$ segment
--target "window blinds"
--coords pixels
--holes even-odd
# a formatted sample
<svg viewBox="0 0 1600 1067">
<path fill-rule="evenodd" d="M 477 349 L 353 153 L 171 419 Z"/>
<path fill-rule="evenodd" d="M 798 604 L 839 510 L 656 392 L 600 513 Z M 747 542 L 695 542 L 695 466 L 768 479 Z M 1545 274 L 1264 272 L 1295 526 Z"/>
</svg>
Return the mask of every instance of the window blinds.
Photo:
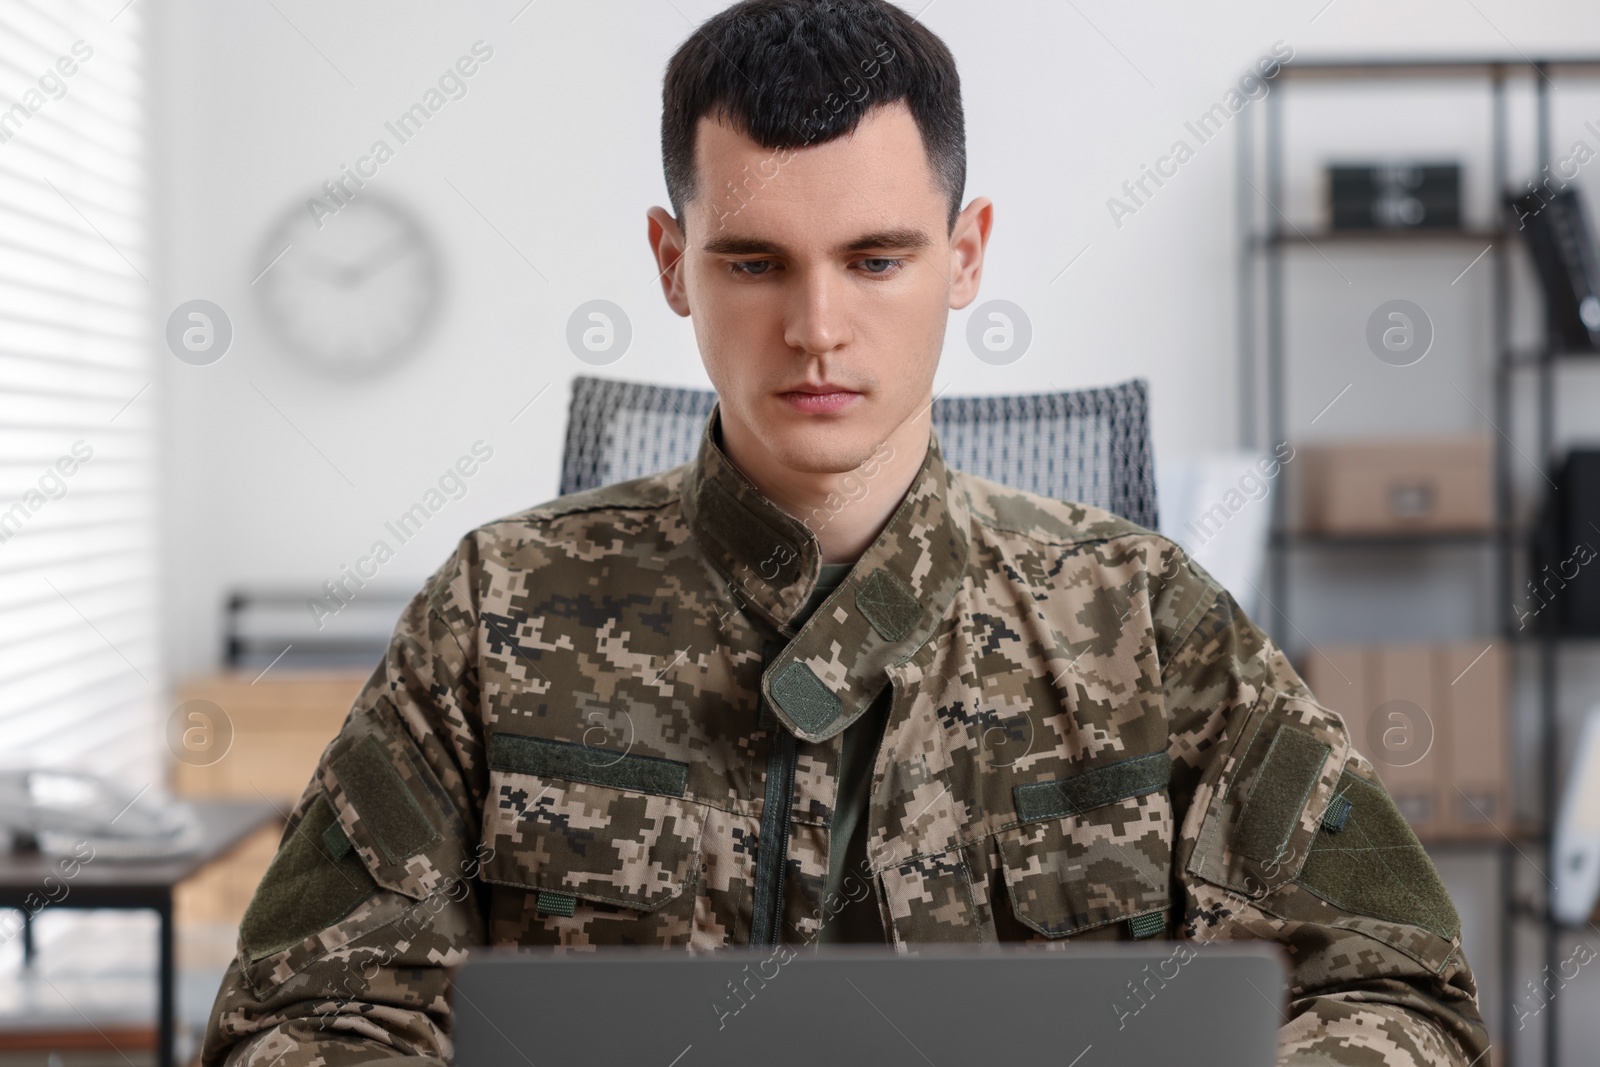
<svg viewBox="0 0 1600 1067">
<path fill-rule="evenodd" d="M 151 249 L 147 224 L 145 81 L 141 6 L 9 0 L 0 8 L 0 764 L 72 767 L 110 774 L 139 789 L 160 772 L 163 689 L 157 640 L 155 414 L 151 394 Z"/>
</svg>

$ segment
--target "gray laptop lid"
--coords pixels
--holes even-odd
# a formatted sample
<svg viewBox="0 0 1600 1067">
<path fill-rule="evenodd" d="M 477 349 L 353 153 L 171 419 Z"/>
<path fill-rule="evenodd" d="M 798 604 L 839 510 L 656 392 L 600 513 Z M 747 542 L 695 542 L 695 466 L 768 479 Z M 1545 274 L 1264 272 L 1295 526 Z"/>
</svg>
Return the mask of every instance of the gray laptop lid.
<svg viewBox="0 0 1600 1067">
<path fill-rule="evenodd" d="M 1061 1067 L 1142 1067 L 1179 1061 L 1187 1067 L 1271 1067 L 1285 994 L 1285 971 L 1278 948 L 1269 944 L 1184 942 L 1072 946 L 1061 952 L 1015 946 L 920 946 L 916 955 L 896 955 L 887 948 L 843 946 L 825 952 L 731 949 L 703 955 L 648 949 L 559 954 L 490 950 L 471 954 L 451 989 L 457 1064 L 467 1067 L 617 1067 L 624 1064 L 656 1067 L 918 1065 L 968 1067 L 986 1063 L 1051 1064 Z"/>
</svg>

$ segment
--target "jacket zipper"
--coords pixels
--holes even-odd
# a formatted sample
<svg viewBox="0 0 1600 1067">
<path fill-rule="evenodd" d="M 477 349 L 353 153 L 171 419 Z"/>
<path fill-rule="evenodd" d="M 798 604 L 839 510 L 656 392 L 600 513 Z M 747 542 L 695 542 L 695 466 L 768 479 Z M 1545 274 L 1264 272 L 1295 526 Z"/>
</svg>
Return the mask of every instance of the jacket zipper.
<svg viewBox="0 0 1600 1067">
<path fill-rule="evenodd" d="M 785 877 L 793 790 L 797 759 L 797 739 L 769 709 L 765 709 L 772 720 L 773 738 L 767 768 L 765 798 L 756 861 L 756 874 L 750 942 L 752 946 L 777 946 L 781 939 Z M 769 643 L 763 657 L 763 670 L 781 650 L 782 644 Z"/>
<path fill-rule="evenodd" d="M 785 874 L 796 761 L 796 738 L 779 723 L 769 759 L 766 798 L 757 856 L 757 869 L 751 939 L 751 945 L 776 946 L 781 940 Z"/>
<path fill-rule="evenodd" d="M 890 704 L 884 715 L 883 727 L 874 746 L 872 763 L 868 773 L 868 803 L 865 815 L 867 825 L 865 829 L 867 848 L 871 848 L 873 825 L 873 799 L 876 795 L 877 769 L 894 711 L 897 694 L 894 677 L 891 673 L 888 687 Z M 880 929 L 885 943 L 893 944 L 897 941 L 892 926 L 884 920 L 885 909 L 882 905 L 879 891 L 880 879 L 874 876 L 871 881 L 873 888 L 873 901 L 879 908 Z M 871 864 L 872 858 L 869 853 L 866 858 Z"/>
</svg>

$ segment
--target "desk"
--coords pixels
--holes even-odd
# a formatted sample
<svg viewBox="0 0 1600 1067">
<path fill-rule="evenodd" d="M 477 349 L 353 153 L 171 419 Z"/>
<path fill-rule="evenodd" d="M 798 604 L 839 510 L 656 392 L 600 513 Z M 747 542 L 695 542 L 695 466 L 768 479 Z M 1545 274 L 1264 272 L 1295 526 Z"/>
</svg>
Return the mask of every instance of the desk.
<svg viewBox="0 0 1600 1067">
<path fill-rule="evenodd" d="M 129 862 L 100 858 L 80 863 L 71 877 L 63 876 L 58 859 L 39 853 L 0 852 L 0 908 L 21 909 L 24 915 L 23 942 L 25 967 L 33 958 L 32 932 L 27 904 L 30 897 L 60 896 L 62 884 L 68 888 L 64 896 L 44 908 L 152 909 L 159 915 L 158 1064 L 162 1067 L 175 1067 L 176 984 L 173 900 L 176 887 L 208 864 L 219 859 L 260 828 L 281 819 L 278 810 L 264 801 L 192 801 L 201 820 L 202 836 L 199 848 L 189 855 L 166 860 Z M 45 878 L 55 880 L 47 893 Z"/>
</svg>

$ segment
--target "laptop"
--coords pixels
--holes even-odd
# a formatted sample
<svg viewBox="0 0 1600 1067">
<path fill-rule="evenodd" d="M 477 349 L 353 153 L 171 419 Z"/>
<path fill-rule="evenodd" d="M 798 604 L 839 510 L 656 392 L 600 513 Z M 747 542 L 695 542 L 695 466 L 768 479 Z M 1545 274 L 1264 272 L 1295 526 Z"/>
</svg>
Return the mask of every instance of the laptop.
<svg viewBox="0 0 1600 1067">
<path fill-rule="evenodd" d="M 910 955 L 877 946 L 834 946 L 816 953 L 798 945 L 756 950 L 734 948 L 697 955 L 658 949 L 611 949 L 588 953 L 490 949 L 472 953 L 451 984 L 456 1063 L 462 1067 L 613 1067 L 750 1067 L 843 1067 L 1049 1063 L 1065 1067 L 1144 1067 L 1165 1062 L 1194 1067 L 1271 1067 L 1286 994 L 1282 951 L 1268 943 L 1176 941 L 1072 946 L 1049 952 L 1023 945 L 920 946 Z"/>
</svg>

